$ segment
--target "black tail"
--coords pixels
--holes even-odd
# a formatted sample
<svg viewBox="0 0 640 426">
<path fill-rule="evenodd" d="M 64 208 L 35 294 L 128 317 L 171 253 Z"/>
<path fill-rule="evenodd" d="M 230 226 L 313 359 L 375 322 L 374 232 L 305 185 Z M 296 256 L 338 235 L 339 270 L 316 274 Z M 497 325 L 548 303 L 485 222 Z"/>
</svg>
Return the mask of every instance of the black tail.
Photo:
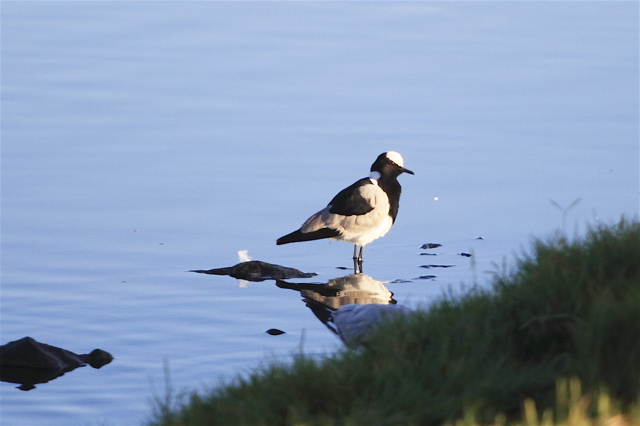
<svg viewBox="0 0 640 426">
<path fill-rule="evenodd" d="M 323 228 L 314 232 L 304 233 L 300 230 L 295 231 L 280 238 L 276 241 L 276 245 L 289 244 L 287 243 L 308 241 L 322 239 L 335 237 L 340 235 L 339 231 L 329 228 Z"/>
</svg>

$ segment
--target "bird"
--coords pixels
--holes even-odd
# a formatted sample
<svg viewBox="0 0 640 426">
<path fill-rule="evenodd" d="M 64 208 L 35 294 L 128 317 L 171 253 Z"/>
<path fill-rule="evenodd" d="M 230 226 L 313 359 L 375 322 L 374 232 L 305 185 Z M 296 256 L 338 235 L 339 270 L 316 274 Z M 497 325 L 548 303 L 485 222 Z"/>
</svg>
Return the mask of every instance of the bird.
<svg viewBox="0 0 640 426">
<path fill-rule="evenodd" d="M 354 250 L 353 259 L 361 268 L 362 264 L 364 246 L 387 234 L 395 221 L 398 212 L 401 187 L 397 179 L 402 173 L 415 174 L 410 170 L 404 168 L 404 160 L 398 152 L 388 151 L 379 155 L 370 168 L 370 176 L 357 181 L 341 191 L 330 201 L 326 207 L 307 219 L 299 229 L 277 239 L 276 244 L 281 245 L 296 242 L 310 241 L 327 238 L 354 244 Z"/>
</svg>

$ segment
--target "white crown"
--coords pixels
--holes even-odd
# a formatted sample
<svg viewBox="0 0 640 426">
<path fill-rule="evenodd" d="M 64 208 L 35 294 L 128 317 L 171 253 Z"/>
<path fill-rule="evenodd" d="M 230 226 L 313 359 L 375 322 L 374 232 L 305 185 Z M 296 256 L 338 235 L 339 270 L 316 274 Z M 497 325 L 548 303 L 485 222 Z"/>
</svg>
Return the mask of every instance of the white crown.
<svg viewBox="0 0 640 426">
<path fill-rule="evenodd" d="M 385 154 L 387 158 L 392 161 L 399 166 L 402 167 L 404 166 L 404 162 L 402 156 L 397 152 L 393 151 L 389 151 Z"/>
</svg>

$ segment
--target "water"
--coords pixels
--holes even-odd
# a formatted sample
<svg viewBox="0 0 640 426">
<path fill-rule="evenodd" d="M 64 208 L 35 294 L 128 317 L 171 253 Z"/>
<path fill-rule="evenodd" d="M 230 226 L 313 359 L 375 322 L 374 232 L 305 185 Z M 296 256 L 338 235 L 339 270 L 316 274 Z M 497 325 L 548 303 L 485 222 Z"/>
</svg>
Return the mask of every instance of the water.
<svg viewBox="0 0 640 426">
<path fill-rule="evenodd" d="M 236 279 L 185 272 L 237 264 L 237 250 L 247 249 L 253 258 L 320 274 L 312 279 L 290 281 L 324 283 L 349 273 L 351 246 L 324 241 L 275 247 L 275 239 L 296 228 L 343 187 L 365 175 L 378 153 L 392 149 L 401 152 L 415 176 L 402 175 L 403 197 L 394 230 L 365 249 L 365 273 L 384 284 L 398 302 L 413 307 L 430 302 L 448 287 L 488 283 L 489 273 L 527 245 L 531 235 L 546 237 L 560 227 L 578 235 L 589 224 L 637 215 L 639 205 L 638 140 L 638 4 L 631 2 L 491 3 L 316 3 L 2 2 L 2 344 L 25 336 L 81 354 L 100 347 L 116 357 L 103 369 L 81 368 L 25 393 L 6 382 L 0 386 L 2 424 L 139 424 L 149 419 L 153 396 L 163 396 L 166 364 L 174 391 L 206 389 L 273 359 L 286 360 L 293 353 L 334 353 L 341 345 L 301 301 L 299 292 L 276 287 L 272 281 L 239 286 Z M 271 327 L 288 332 L 278 337 L 263 333 Z M 419 250 L 427 242 L 441 243 L 438 249 Z M 456 265 L 450 268 L 420 268 L 428 264 Z M 434 280 L 415 279 L 432 273 Z"/>
</svg>

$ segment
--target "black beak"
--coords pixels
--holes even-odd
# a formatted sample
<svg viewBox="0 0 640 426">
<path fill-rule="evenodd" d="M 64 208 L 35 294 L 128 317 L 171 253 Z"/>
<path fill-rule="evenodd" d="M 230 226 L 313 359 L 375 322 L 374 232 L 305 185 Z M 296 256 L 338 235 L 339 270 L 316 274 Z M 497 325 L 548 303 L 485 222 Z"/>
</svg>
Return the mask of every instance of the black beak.
<svg viewBox="0 0 640 426">
<path fill-rule="evenodd" d="M 407 173 L 413 175 L 414 175 L 414 172 L 405 168 L 401 168 L 401 170 L 402 172 Z"/>
</svg>

